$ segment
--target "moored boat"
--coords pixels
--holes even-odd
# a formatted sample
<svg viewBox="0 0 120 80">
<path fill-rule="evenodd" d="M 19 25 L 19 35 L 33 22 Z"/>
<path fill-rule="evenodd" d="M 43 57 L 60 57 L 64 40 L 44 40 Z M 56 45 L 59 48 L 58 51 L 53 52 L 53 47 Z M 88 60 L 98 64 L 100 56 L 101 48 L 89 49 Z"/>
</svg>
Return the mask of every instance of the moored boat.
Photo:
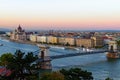
<svg viewBox="0 0 120 80">
<path fill-rule="evenodd" d="M 108 59 L 119 59 L 120 58 L 120 54 L 117 52 L 112 52 L 114 53 L 108 52 L 106 56 Z"/>
<path fill-rule="evenodd" d="M 75 47 L 67 46 L 65 48 L 67 51 L 69 49 L 76 50 Z"/>
<path fill-rule="evenodd" d="M 3 46 L 3 44 L 0 44 L 0 46 Z"/>
</svg>

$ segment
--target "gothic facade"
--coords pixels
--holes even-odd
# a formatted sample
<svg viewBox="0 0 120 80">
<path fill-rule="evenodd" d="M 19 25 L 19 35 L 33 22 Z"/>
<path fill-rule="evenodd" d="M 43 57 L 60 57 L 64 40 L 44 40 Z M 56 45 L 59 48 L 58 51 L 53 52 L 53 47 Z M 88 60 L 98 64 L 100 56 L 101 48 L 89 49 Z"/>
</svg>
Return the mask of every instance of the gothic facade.
<svg viewBox="0 0 120 80">
<path fill-rule="evenodd" d="M 27 40 L 27 35 L 25 31 L 25 29 L 24 31 L 20 25 L 19 24 L 18 28 L 11 32 L 11 34 L 10 39 L 13 40 Z"/>
</svg>

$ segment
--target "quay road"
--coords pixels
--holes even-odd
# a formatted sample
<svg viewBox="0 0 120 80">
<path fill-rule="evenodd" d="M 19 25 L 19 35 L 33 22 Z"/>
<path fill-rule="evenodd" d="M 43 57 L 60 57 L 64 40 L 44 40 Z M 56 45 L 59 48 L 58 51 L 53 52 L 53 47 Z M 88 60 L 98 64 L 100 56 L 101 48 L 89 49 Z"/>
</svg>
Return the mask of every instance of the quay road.
<svg viewBox="0 0 120 80">
<path fill-rule="evenodd" d="M 87 55 L 96 54 L 108 52 L 108 50 L 96 50 L 98 51 L 85 52 L 72 53 L 67 54 L 59 55 L 50 56 L 50 57 L 52 60 L 55 59 L 63 58 L 76 56 Z"/>
</svg>

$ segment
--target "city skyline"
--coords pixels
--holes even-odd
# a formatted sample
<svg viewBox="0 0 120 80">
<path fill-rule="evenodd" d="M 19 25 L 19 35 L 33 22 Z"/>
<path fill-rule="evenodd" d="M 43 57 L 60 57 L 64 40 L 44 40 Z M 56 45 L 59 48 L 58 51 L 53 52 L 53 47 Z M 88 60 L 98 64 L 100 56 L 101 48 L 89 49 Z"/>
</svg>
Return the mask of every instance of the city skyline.
<svg viewBox="0 0 120 80">
<path fill-rule="evenodd" d="M 120 2 L 119 0 L 43 0 L 45 1 L 37 0 L 14 0 L 0 0 L 0 13 L 1 11 L 0 20 L 0 28 L 7 28 L 11 29 L 15 28 L 20 24 L 25 29 L 50 29 L 73 30 L 80 30 L 78 29 L 85 30 L 118 30 L 118 29 L 120 30 L 120 8 L 119 10 L 120 6 L 119 4 Z"/>
</svg>

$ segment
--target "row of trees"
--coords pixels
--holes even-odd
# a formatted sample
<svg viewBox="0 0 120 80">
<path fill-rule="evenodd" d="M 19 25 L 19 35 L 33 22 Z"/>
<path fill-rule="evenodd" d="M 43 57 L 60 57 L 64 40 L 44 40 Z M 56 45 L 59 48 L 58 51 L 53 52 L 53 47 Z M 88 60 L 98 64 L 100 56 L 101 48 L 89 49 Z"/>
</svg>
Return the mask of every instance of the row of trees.
<svg viewBox="0 0 120 80">
<path fill-rule="evenodd" d="M 88 72 L 79 68 L 73 68 L 66 70 L 67 69 L 63 69 L 57 72 L 45 73 L 42 75 L 40 80 L 93 80 L 93 77 L 91 72 Z M 108 77 L 109 78 L 104 79 L 107 80 L 114 80 L 112 79 Z"/>
<path fill-rule="evenodd" d="M 72 68 L 68 70 L 64 69 L 61 70 L 57 72 L 46 73 L 42 75 L 40 80 L 93 80 L 93 77 L 91 72 L 89 72 L 82 70 L 79 68 Z"/>
<path fill-rule="evenodd" d="M 32 64 L 39 58 L 35 55 L 32 54 L 34 53 L 28 53 L 26 54 L 22 52 L 19 50 L 18 49 L 15 53 L 15 54 L 8 53 L 6 54 L 1 55 L 0 60 L 0 65 L 5 67 L 7 69 L 11 71 L 13 73 L 10 76 L 0 75 L 0 80 L 94 80 L 93 79 L 92 73 L 85 70 L 83 70 L 79 68 L 73 68 L 66 70 L 67 69 L 63 69 L 57 72 L 43 73 L 45 74 L 39 75 L 41 76 L 40 79 L 37 78 L 39 78 L 38 75 L 39 77 L 38 69 L 37 71 L 35 66 L 38 64 Z M 105 79 L 108 80 L 112 80 L 109 78 Z"/>
</svg>

